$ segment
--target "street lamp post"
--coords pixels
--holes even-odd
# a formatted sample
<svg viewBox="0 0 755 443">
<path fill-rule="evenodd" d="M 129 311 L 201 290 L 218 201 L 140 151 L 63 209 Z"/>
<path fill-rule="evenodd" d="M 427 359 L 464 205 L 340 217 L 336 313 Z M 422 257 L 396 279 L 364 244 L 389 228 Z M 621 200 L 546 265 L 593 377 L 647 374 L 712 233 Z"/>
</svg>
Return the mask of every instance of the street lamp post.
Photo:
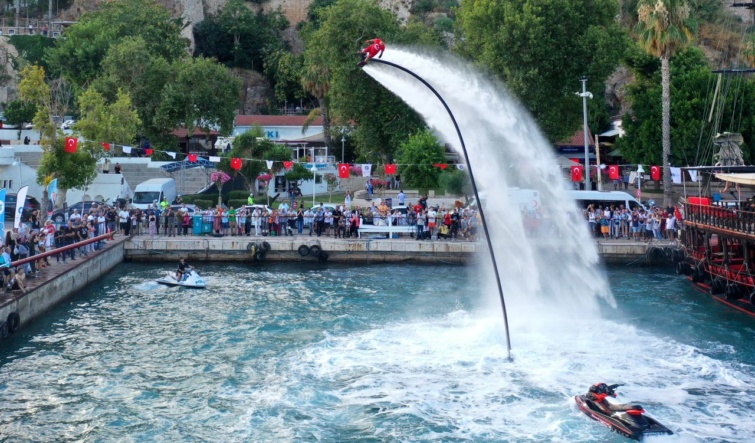
<svg viewBox="0 0 755 443">
<path fill-rule="evenodd" d="M 590 190 L 590 171 L 589 148 L 588 127 L 587 98 L 593 99 L 593 95 L 589 92 L 586 89 L 587 76 L 583 76 L 579 78 L 582 83 L 582 92 L 575 93 L 583 99 L 583 121 L 584 143 L 585 165 L 585 190 Z"/>
<path fill-rule="evenodd" d="M 345 135 L 343 135 L 341 140 L 342 144 L 342 150 L 341 163 L 344 163 L 345 142 Z"/>
</svg>

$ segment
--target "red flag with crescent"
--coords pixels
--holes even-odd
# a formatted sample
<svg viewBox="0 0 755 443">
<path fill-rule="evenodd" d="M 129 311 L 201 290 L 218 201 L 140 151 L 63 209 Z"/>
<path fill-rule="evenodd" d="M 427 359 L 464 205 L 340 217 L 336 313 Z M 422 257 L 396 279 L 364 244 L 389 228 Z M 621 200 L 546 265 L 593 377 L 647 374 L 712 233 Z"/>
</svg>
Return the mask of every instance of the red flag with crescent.
<svg viewBox="0 0 755 443">
<path fill-rule="evenodd" d="M 283 161 L 283 163 L 285 170 L 289 171 L 292 167 L 293 166 L 293 162 L 291 161 Z"/>
<path fill-rule="evenodd" d="M 153 149 L 149 148 L 145 148 L 144 153 L 145 151 L 145 155 L 150 156 L 154 153 Z"/>
<path fill-rule="evenodd" d="M 583 166 L 579 165 L 580 166 L 573 166 L 569 169 L 571 169 L 571 180 L 574 182 L 581 182 L 583 179 Z"/>
<path fill-rule="evenodd" d="M 442 164 L 434 164 L 432 165 L 441 169 L 441 170 L 445 170 L 446 169 L 448 165 L 444 163 Z"/>
<path fill-rule="evenodd" d="M 102 142 L 101 145 L 105 151 L 110 151 L 110 144 L 105 142 Z"/>
<path fill-rule="evenodd" d="M 651 166 L 651 179 L 655 181 L 660 181 L 661 179 L 661 167 L 659 166 Z"/>
<path fill-rule="evenodd" d="M 66 137 L 65 140 L 65 147 L 64 149 L 66 153 L 76 153 L 77 149 L 78 139 L 74 137 Z"/>
<path fill-rule="evenodd" d="M 349 165 L 344 163 L 340 163 L 339 165 L 338 163 L 339 178 L 349 178 L 350 176 L 350 170 Z"/>
<path fill-rule="evenodd" d="M 609 178 L 612 180 L 618 180 L 620 177 L 620 173 L 618 165 L 610 165 L 609 168 Z"/>
<path fill-rule="evenodd" d="M 242 159 L 240 158 L 232 158 L 231 161 L 231 168 L 238 171 L 239 170 L 241 169 L 242 165 Z"/>
<path fill-rule="evenodd" d="M 393 175 L 396 174 L 397 166 L 396 164 L 386 164 L 385 167 L 385 173 L 389 175 Z"/>
<path fill-rule="evenodd" d="M 196 163 L 198 158 L 198 155 L 196 154 L 188 154 L 188 161 L 191 163 Z"/>
</svg>

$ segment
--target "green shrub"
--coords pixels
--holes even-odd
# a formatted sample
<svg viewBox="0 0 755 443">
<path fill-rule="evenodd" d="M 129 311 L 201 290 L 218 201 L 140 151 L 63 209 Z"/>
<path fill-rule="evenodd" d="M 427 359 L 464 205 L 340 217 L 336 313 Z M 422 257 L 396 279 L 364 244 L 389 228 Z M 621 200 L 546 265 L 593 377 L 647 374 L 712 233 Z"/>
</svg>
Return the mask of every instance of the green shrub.
<svg viewBox="0 0 755 443">
<path fill-rule="evenodd" d="M 233 190 L 235 191 L 230 191 L 229 196 L 230 201 L 231 200 L 235 200 L 242 199 L 245 201 L 245 204 L 250 192 L 243 190 Z"/>
<path fill-rule="evenodd" d="M 215 200 L 214 200 L 195 199 L 193 204 L 202 209 L 207 209 L 215 206 Z"/>
<path fill-rule="evenodd" d="M 240 208 L 247 204 L 247 200 L 245 199 L 230 199 L 227 204 L 228 207 Z"/>
<path fill-rule="evenodd" d="M 184 203 L 190 204 L 194 204 L 194 202 L 198 197 L 202 197 L 198 195 L 182 195 L 182 199 Z"/>
</svg>

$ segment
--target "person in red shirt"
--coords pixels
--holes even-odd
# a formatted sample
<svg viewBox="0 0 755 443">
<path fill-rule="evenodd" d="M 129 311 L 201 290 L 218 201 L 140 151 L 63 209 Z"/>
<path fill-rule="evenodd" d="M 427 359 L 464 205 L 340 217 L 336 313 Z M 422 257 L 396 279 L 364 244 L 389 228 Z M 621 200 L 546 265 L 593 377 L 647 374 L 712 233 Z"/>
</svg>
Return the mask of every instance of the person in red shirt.
<svg viewBox="0 0 755 443">
<path fill-rule="evenodd" d="M 367 40 L 368 46 L 362 49 L 360 53 L 362 60 L 357 66 L 361 67 L 365 66 L 376 54 L 380 58 L 381 58 L 385 49 L 385 44 L 378 38 Z"/>
</svg>

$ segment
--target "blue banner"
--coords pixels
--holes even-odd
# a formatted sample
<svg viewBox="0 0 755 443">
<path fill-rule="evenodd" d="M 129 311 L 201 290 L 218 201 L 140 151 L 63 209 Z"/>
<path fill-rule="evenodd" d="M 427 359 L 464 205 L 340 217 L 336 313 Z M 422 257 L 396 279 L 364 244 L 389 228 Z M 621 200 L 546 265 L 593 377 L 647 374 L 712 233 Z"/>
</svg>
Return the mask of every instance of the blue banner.
<svg viewBox="0 0 755 443">
<path fill-rule="evenodd" d="M 56 177 L 48 184 L 47 188 L 49 203 L 48 217 L 51 214 L 55 207 L 58 191 L 58 185 L 57 187 L 58 181 Z"/>
</svg>

